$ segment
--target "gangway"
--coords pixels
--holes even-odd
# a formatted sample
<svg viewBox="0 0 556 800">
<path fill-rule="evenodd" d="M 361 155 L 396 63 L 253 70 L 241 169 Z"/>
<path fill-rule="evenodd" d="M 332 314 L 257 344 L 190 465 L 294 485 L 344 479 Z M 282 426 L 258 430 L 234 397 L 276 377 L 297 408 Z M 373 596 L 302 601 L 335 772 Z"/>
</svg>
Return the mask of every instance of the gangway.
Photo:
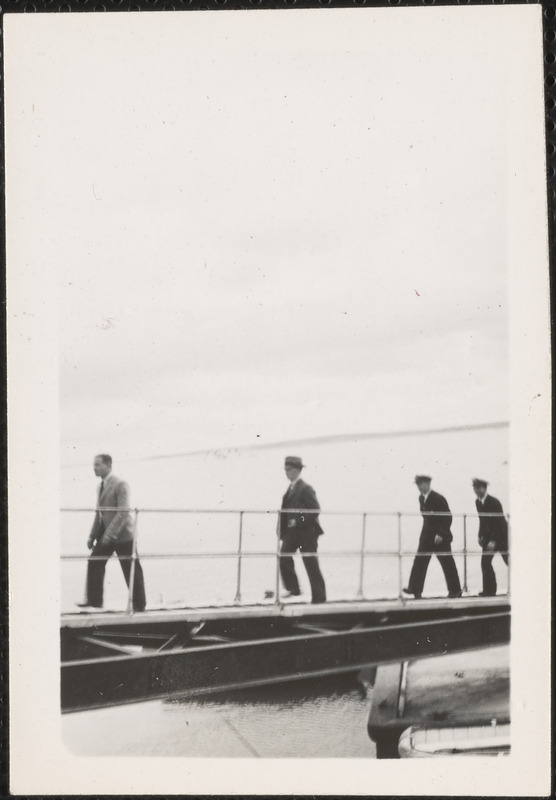
<svg viewBox="0 0 556 800">
<path fill-rule="evenodd" d="M 63 712 L 75 711 L 174 696 L 189 696 L 322 676 L 353 672 L 383 664 L 503 644 L 510 640 L 510 595 L 489 598 L 465 595 L 459 598 L 438 598 L 406 599 L 401 592 L 401 569 L 398 597 L 379 599 L 355 599 L 316 605 L 304 603 L 281 603 L 277 591 L 271 602 L 256 605 L 237 602 L 228 605 L 193 608 L 153 608 L 134 614 L 131 608 L 131 590 L 127 610 L 86 613 L 64 613 L 61 620 L 61 703 Z M 384 556 L 384 551 L 368 550 L 365 541 L 365 517 L 361 549 L 350 554 L 360 559 L 362 575 L 367 558 Z M 240 537 L 238 550 L 233 554 L 238 561 L 238 583 L 236 597 L 241 597 L 241 557 L 249 557 L 241 548 L 241 526 L 244 512 L 240 512 Z M 276 560 L 278 577 L 279 549 L 263 554 Z M 398 559 L 415 554 L 402 551 L 399 536 Z"/>
</svg>

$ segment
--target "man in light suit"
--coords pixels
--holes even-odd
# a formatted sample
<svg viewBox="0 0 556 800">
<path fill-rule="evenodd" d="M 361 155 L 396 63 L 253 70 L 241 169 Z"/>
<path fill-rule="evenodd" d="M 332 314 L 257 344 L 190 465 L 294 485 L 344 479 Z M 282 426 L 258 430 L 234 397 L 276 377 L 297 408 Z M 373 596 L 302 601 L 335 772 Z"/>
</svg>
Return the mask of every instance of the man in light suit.
<svg viewBox="0 0 556 800">
<path fill-rule="evenodd" d="M 129 506 L 129 485 L 112 474 L 112 459 L 110 455 L 102 454 L 94 458 L 93 468 L 96 476 L 101 478 L 98 493 L 97 508 L 92 528 L 86 545 L 91 551 L 87 572 L 87 602 L 76 604 L 82 607 L 102 608 L 103 604 L 103 588 L 106 564 L 109 557 L 116 551 L 128 588 L 130 583 L 133 548 L 133 525 L 130 512 L 126 510 Z M 134 570 L 133 595 L 133 611 L 144 611 L 146 604 L 143 574 L 140 562 L 136 558 Z"/>
<path fill-rule="evenodd" d="M 283 497 L 280 518 L 280 534 L 281 544 L 280 571 L 286 591 L 285 596 L 300 596 L 300 588 L 291 554 L 300 550 L 310 583 L 313 603 L 326 603 L 325 584 L 316 555 L 308 555 L 317 552 L 318 538 L 323 532 L 318 519 L 318 514 L 288 513 L 287 509 L 304 509 L 316 511 L 320 509 L 314 489 L 302 480 L 300 476 L 303 465 L 300 457 L 290 456 L 285 459 L 285 473 L 291 484 Z"/>
<path fill-rule="evenodd" d="M 481 562 L 483 585 L 483 591 L 478 594 L 482 596 L 495 596 L 497 592 L 497 585 L 495 573 L 492 564 L 495 553 L 500 551 L 507 566 L 509 561 L 508 551 L 508 527 L 500 501 L 488 493 L 488 481 L 476 478 L 471 482 L 476 496 L 476 506 L 479 517 L 479 526 L 478 539 L 483 551 Z M 483 516 L 486 514 L 497 514 L 500 516 Z"/>
<path fill-rule="evenodd" d="M 417 598 L 421 598 L 425 579 L 431 555 L 420 555 L 420 553 L 435 553 L 443 570 L 450 598 L 461 596 L 461 587 L 456 565 L 451 552 L 451 542 L 453 538 L 451 531 L 452 518 L 448 503 L 443 496 L 431 489 L 431 478 L 426 475 L 419 475 L 414 479 L 420 493 L 419 498 L 420 509 L 423 514 L 423 524 L 416 555 L 410 575 L 408 587 L 403 589 L 404 594 L 412 594 Z"/>
</svg>

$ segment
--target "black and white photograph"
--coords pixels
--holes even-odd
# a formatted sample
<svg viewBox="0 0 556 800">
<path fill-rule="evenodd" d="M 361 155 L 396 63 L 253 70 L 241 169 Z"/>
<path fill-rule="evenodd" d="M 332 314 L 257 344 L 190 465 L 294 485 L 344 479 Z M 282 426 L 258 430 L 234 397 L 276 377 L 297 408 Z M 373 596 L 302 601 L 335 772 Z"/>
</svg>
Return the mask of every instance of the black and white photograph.
<svg viewBox="0 0 556 800">
<path fill-rule="evenodd" d="M 10 519 L 11 781 L 15 793 L 314 794 L 543 795 L 550 782 L 550 345 L 541 6 L 510 6 L 241 10 L 4 15 L 4 37 Z"/>
</svg>

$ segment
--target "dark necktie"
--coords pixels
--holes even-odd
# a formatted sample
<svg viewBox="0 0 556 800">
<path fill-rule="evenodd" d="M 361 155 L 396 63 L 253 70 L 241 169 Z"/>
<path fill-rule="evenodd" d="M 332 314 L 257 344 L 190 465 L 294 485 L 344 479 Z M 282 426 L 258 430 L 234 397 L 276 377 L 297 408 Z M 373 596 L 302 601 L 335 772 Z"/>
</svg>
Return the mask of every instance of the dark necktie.
<svg viewBox="0 0 556 800">
<path fill-rule="evenodd" d="M 98 494 L 99 500 L 99 505 L 100 503 L 100 498 L 103 491 L 104 483 L 104 482 L 102 479 L 99 490 L 99 496 Z"/>
</svg>

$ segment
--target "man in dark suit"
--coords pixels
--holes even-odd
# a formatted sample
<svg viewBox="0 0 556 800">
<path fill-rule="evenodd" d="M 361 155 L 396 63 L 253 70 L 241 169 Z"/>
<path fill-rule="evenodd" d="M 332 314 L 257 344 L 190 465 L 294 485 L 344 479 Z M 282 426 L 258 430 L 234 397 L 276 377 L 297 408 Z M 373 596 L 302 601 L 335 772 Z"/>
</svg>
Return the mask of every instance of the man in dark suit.
<svg viewBox="0 0 556 800">
<path fill-rule="evenodd" d="M 431 489 L 431 477 L 424 475 L 419 475 L 414 479 L 419 491 L 419 503 L 423 518 L 423 524 L 420 536 L 417 553 L 412 568 L 409 580 L 408 587 L 402 590 L 407 594 L 412 594 L 417 598 L 421 598 L 425 579 L 432 552 L 437 555 L 445 577 L 449 594 L 448 597 L 461 597 L 461 587 L 456 565 L 451 552 L 451 542 L 453 538 L 451 531 L 452 518 L 447 501 L 443 496 Z M 420 555 L 420 553 L 429 553 L 429 555 Z"/>
<path fill-rule="evenodd" d="M 95 457 L 93 467 L 96 476 L 101 478 L 97 499 L 97 508 L 92 528 L 86 545 L 91 551 L 87 572 L 87 601 L 76 605 L 83 607 L 101 608 L 103 604 L 103 588 L 106 564 L 110 556 L 115 552 L 119 558 L 122 571 L 128 587 L 131 578 L 134 532 L 130 512 L 126 510 L 129 506 L 129 485 L 112 474 L 112 459 L 110 455 L 102 454 Z M 143 574 L 140 562 L 135 560 L 132 603 L 134 611 L 144 611 L 146 603 Z"/>
<path fill-rule="evenodd" d="M 310 583 L 313 603 L 326 603 L 326 594 L 325 585 L 316 554 L 318 546 L 318 538 L 323 532 L 319 522 L 317 513 L 303 514 L 301 510 L 305 509 L 316 511 L 320 509 L 314 489 L 302 480 L 300 476 L 303 466 L 301 458 L 290 456 L 285 459 L 285 471 L 291 485 L 283 497 L 280 518 L 280 533 L 281 545 L 280 570 L 287 597 L 301 595 L 292 555 L 295 551 L 300 550 Z M 294 508 L 298 513 L 286 511 Z"/>
<path fill-rule="evenodd" d="M 508 527 L 501 503 L 498 499 L 488 494 L 488 482 L 482 479 L 475 478 L 472 482 L 473 488 L 476 495 L 476 506 L 479 517 L 479 526 L 478 539 L 483 551 L 481 562 L 483 585 L 483 591 L 478 594 L 482 596 L 495 596 L 497 591 L 497 585 L 495 573 L 492 564 L 493 559 L 496 552 L 500 552 L 507 566 L 509 562 L 508 549 Z M 485 516 L 485 514 L 497 514 L 500 516 Z"/>
</svg>

